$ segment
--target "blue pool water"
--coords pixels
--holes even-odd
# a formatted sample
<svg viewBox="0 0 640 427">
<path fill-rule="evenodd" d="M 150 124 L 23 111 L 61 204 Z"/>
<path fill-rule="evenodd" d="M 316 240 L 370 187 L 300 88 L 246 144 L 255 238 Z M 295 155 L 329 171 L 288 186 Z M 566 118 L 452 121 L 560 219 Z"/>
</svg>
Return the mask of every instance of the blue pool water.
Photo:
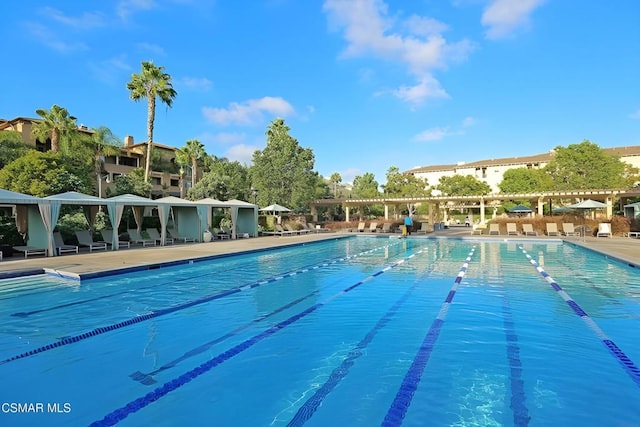
<svg viewBox="0 0 640 427">
<path fill-rule="evenodd" d="M 145 426 L 206 425 L 215 426 L 397 426 L 640 426 L 640 271 L 567 243 L 538 241 L 514 242 L 417 238 L 395 239 L 358 236 L 177 266 L 79 281 L 50 276 L 26 277 L 0 281 L 0 425 L 101 425 Z"/>
</svg>

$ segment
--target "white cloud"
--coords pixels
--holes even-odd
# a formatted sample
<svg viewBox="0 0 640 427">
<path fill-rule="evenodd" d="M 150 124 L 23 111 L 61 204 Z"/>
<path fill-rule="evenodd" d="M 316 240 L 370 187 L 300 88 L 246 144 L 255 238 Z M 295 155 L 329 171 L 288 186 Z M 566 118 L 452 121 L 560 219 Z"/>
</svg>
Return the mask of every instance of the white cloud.
<svg viewBox="0 0 640 427">
<path fill-rule="evenodd" d="M 126 55 L 123 54 L 118 56 L 110 58 L 106 60 L 98 62 L 93 62 L 88 65 L 91 71 L 96 79 L 104 82 L 111 83 L 118 81 L 121 75 L 132 71 L 133 69 L 128 63 Z"/>
<path fill-rule="evenodd" d="M 421 81 L 426 80 L 435 81 L 433 74 L 434 69 L 445 69 L 451 62 L 464 60 L 475 46 L 468 40 L 450 43 L 440 34 L 448 29 L 447 25 L 429 17 L 414 15 L 404 20 L 388 16 L 388 5 L 382 0 L 326 0 L 323 7 L 328 16 L 330 25 L 335 29 L 342 30 L 347 44 L 342 56 L 349 57 L 370 56 L 391 62 L 404 64 L 409 72 Z M 425 96 L 443 97 L 444 90 L 426 91 Z M 398 92 L 403 93 L 408 88 L 398 88 Z M 411 103 L 416 99 L 409 97 Z"/>
<path fill-rule="evenodd" d="M 637 110 L 629 115 L 630 118 L 636 120 L 640 120 L 640 109 Z"/>
<path fill-rule="evenodd" d="M 251 146 L 243 144 L 239 144 L 231 147 L 225 151 L 224 157 L 226 157 L 231 161 L 237 161 L 242 164 L 248 165 L 252 164 L 253 155 L 254 151 L 258 149 L 258 147 Z"/>
<path fill-rule="evenodd" d="M 415 106 L 423 103 L 427 99 L 442 98 L 446 99 L 450 98 L 446 91 L 441 86 L 439 82 L 431 76 L 425 76 L 416 86 L 404 86 L 392 91 L 393 95 L 406 102 Z"/>
<path fill-rule="evenodd" d="M 49 19 L 76 29 L 88 29 L 103 26 L 106 24 L 105 18 L 103 14 L 99 12 L 85 12 L 77 17 L 73 17 L 66 15 L 59 10 L 51 7 L 44 7 L 40 12 Z"/>
<path fill-rule="evenodd" d="M 202 112 L 206 119 L 216 124 L 223 125 L 228 125 L 232 124 L 241 125 L 252 125 L 260 122 L 263 118 L 265 113 L 277 116 L 287 116 L 294 113 L 293 107 L 285 100 L 279 97 L 262 97 L 264 98 L 248 100 L 242 103 L 231 102 L 228 108 L 221 108 L 203 107 Z"/>
<path fill-rule="evenodd" d="M 116 7 L 116 12 L 119 17 L 123 20 L 128 20 L 130 16 L 134 13 L 138 11 L 145 10 L 150 10 L 156 7 L 156 3 L 155 0 L 121 0 Z"/>
<path fill-rule="evenodd" d="M 27 23 L 26 27 L 33 37 L 37 39 L 41 43 L 56 51 L 66 54 L 79 51 L 84 51 L 88 50 L 88 46 L 81 42 L 67 42 L 60 39 L 57 34 L 51 31 L 46 27 L 40 24 L 34 23 Z"/>
<path fill-rule="evenodd" d="M 137 43 L 136 46 L 139 50 L 147 51 L 159 56 L 166 56 L 166 52 L 165 51 L 162 47 L 152 43 L 142 42 L 141 43 Z"/>
<path fill-rule="evenodd" d="M 476 119 L 472 117 L 468 116 L 469 117 L 465 117 L 462 122 L 462 127 L 465 128 L 473 126 L 476 124 L 477 124 L 477 119 Z"/>
<path fill-rule="evenodd" d="M 482 25 L 487 26 L 486 38 L 491 39 L 499 39 L 510 35 L 518 28 L 526 27 L 529 23 L 530 16 L 534 10 L 543 4 L 545 0 L 493 0 L 485 9 L 481 19 Z"/>
<path fill-rule="evenodd" d="M 200 91 L 206 91 L 210 90 L 213 85 L 211 81 L 204 77 L 200 78 L 196 77 L 183 77 L 180 81 L 180 83 L 189 89 Z"/>
<path fill-rule="evenodd" d="M 428 142 L 440 140 L 450 134 L 448 128 L 435 127 L 435 128 L 428 129 L 414 136 L 412 140 L 416 142 Z"/>
</svg>

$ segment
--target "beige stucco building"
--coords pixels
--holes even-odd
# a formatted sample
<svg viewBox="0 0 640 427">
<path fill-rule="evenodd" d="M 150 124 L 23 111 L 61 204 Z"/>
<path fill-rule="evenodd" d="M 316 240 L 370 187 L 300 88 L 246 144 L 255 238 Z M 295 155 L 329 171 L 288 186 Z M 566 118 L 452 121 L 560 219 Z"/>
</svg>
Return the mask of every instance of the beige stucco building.
<svg viewBox="0 0 640 427">
<path fill-rule="evenodd" d="M 126 136 L 120 154 L 116 156 L 107 156 L 104 160 L 104 173 L 100 185 L 96 185 L 101 191 L 102 198 L 107 195 L 108 189 L 114 186 L 113 182 L 116 177 L 127 174 L 137 168 L 144 168 L 145 164 L 146 142 L 135 144 L 132 136 Z M 180 197 L 184 195 L 191 182 L 191 172 L 188 167 L 181 183 L 181 174 L 164 171 L 151 170 L 150 177 L 152 188 L 152 196 L 157 197 L 172 195 Z M 35 139 L 32 134 L 33 124 L 39 122 L 39 119 L 21 117 L 17 117 L 11 120 L 0 119 L 0 130 L 18 131 L 26 144 L 33 146 L 40 151 L 48 151 L 51 147 L 51 140 L 41 141 Z M 153 142 L 154 152 L 159 153 L 162 162 L 166 164 L 168 170 L 179 170 L 175 165 L 176 148 Z M 89 135 L 94 133 L 84 125 L 79 125 L 78 130 Z"/>
<path fill-rule="evenodd" d="M 519 168 L 540 169 L 550 162 L 554 152 L 551 152 L 529 156 L 482 160 L 468 163 L 463 162 L 453 165 L 439 165 L 419 167 L 403 172 L 427 180 L 429 185 L 437 185 L 442 176 L 450 177 L 457 175 L 465 176 L 470 175 L 487 184 L 491 187 L 493 193 L 500 193 L 499 185 L 502 181 L 504 173 L 510 169 Z M 629 146 L 627 147 L 603 148 L 603 150 L 609 154 L 617 156 L 623 161 L 635 167 L 640 168 L 640 146 Z"/>
</svg>

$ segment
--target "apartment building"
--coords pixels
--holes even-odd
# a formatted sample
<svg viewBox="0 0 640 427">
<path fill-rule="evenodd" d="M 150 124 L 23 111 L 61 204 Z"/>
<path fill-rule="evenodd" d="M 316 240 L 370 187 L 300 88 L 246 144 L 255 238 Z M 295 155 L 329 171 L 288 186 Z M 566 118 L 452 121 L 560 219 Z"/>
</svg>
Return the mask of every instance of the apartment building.
<svg viewBox="0 0 640 427">
<path fill-rule="evenodd" d="M 547 165 L 553 157 L 553 151 L 529 156 L 482 160 L 468 163 L 460 162 L 454 165 L 438 165 L 419 167 L 403 172 L 407 174 L 411 174 L 422 179 L 427 179 L 428 185 L 437 185 L 442 176 L 450 177 L 457 175 L 465 176 L 470 175 L 487 184 L 491 187 L 493 193 L 500 193 L 499 185 L 502 181 L 504 173 L 510 169 L 519 168 L 540 169 Z M 622 161 L 640 169 L 640 146 L 628 146 L 623 147 L 606 148 L 602 149 L 609 154 L 618 156 Z"/>
<path fill-rule="evenodd" d="M 159 159 L 163 170 L 150 170 L 150 178 L 152 186 L 152 197 L 160 197 L 170 195 L 180 197 L 185 195 L 191 183 L 191 168 L 186 168 L 182 177 L 182 187 L 179 169 L 175 163 L 175 156 L 176 148 L 158 143 L 153 143 L 154 158 Z M 125 175 L 137 168 L 145 168 L 146 142 L 135 144 L 132 136 L 125 136 L 124 145 L 118 155 L 104 157 L 104 173 L 101 178 L 102 180 L 99 186 L 102 197 L 106 197 L 109 190 L 113 188 L 115 178 L 121 175 Z M 45 141 L 40 141 L 34 138 L 32 134 L 33 123 L 38 123 L 40 119 L 17 117 L 11 120 L 0 119 L 0 130 L 7 130 L 19 132 L 23 141 L 41 151 L 51 150 L 51 142 L 49 138 Z M 90 136 L 93 131 L 81 124 L 77 130 Z"/>
</svg>

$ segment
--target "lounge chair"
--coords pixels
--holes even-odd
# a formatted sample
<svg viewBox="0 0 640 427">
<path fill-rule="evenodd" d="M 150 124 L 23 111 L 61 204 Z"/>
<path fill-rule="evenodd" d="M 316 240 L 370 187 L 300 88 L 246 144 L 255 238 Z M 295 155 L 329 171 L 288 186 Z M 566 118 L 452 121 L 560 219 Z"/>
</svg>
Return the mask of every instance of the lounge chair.
<svg viewBox="0 0 640 427">
<path fill-rule="evenodd" d="M 24 253 L 25 258 L 28 258 L 28 256 L 33 255 L 42 255 L 47 256 L 48 252 L 47 248 L 42 248 L 30 246 L 13 246 L 13 250 L 15 251 Z"/>
<path fill-rule="evenodd" d="M 420 227 L 421 228 L 416 231 L 416 234 L 426 234 L 430 231 L 429 228 L 429 223 L 427 222 L 422 222 Z"/>
<path fill-rule="evenodd" d="M 156 244 L 161 244 L 162 238 L 160 232 L 155 228 L 147 228 L 146 231 L 150 238 L 156 240 Z M 165 237 L 165 245 L 170 245 L 174 243 L 174 242 L 173 238 L 169 237 Z"/>
<path fill-rule="evenodd" d="M 154 239 L 147 239 L 142 237 L 140 232 L 136 229 L 128 229 L 127 232 L 129 236 L 130 240 L 131 243 L 140 244 L 144 247 L 148 246 L 148 245 L 152 246 L 156 246 L 156 240 Z"/>
<path fill-rule="evenodd" d="M 581 234 L 577 231 L 576 231 L 573 223 L 563 223 L 562 226 L 563 230 L 563 234 L 566 236 L 578 236 Z"/>
<path fill-rule="evenodd" d="M 377 222 L 371 222 L 369 228 L 369 232 L 376 232 L 377 230 Z"/>
<path fill-rule="evenodd" d="M 178 241 L 182 241 L 184 243 L 189 243 L 189 242 L 193 243 L 195 242 L 195 238 L 191 237 L 181 236 L 176 233 L 171 231 L 172 230 L 167 229 L 166 231 L 168 236 L 173 239 L 174 242 Z"/>
<path fill-rule="evenodd" d="M 523 234 L 526 236 L 536 236 L 538 235 L 537 231 L 534 230 L 532 224 L 522 224 Z"/>
<path fill-rule="evenodd" d="M 517 226 L 517 224 L 515 223 L 507 223 L 506 226 L 507 231 L 507 235 L 518 235 Z"/>
<path fill-rule="evenodd" d="M 73 245 L 65 244 L 61 235 L 59 232 L 53 232 L 55 250 L 58 255 L 60 255 L 63 253 L 71 253 L 69 252 L 78 253 L 79 251 L 79 246 Z"/>
<path fill-rule="evenodd" d="M 113 238 L 113 230 L 111 229 L 104 229 L 100 231 L 103 238 L 104 243 L 105 243 L 109 246 L 113 245 L 112 244 Z M 130 242 L 121 240 L 118 239 L 118 248 L 130 248 Z"/>
<path fill-rule="evenodd" d="M 555 223 L 547 223 L 546 226 L 546 232 L 547 236 L 560 236 L 560 232 L 558 231 L 557 224 Z"/>
<path fill-rule="evenodd" d="M 214 239 L 217 238 L 220 240 L 227 240 L 231 238 L 231 234 L 226 232 L 221 229 L 217 228 L 213 227 L 215 228 L 212 228 Z"/>
<path fill-rule="evenodd" d="M 380 231 L 380 232 L 385 233 L 392 233 L 393 231 L 391 229 L 392 224 L 390 223 L 383 223 L 383 225 Z"/>
<path fill-rule="evenodd" d="M 312 223 L 308 223 L 308 225 L 309 227 L 317 232 L 330 232 L 331 230 L 331 229 L 323 227 L 317 224 Z"/>
<path fill-rule="evenodd" d="M 489 226 L 489 230 L 488 234 L 491 235 L 500 235 L 501 233 L 499 224 L 493 223 L 492 222 Z"/>
<path fill-rule="evenodd" d="M 598 230 L 596 236 L 597 237 L 607 237 L 612 238 L 611 225 L 610 223 L 599 223 L 598 226 Z"/>
<path fill-rule="evenodd" d="M 300 229 L 296 229 L 290 224 L 285 224 L 284 227 L 285 231 L 288 231 L 292 233 L 293 234 L 297 234 L 299 235 L 308 233 L 308 230 Z"/>
<path fill-rule="evenodd" d="M 79 245 L 84 247 L 88 247 L 91 253 L 94 250 L 106 250 L 107 246 L 106 242 L 97 242 L 93 241 L 93 239 L 89 230 L 79 230 L 75 232 L 76 236 L 78 240 Z"/>
<path fill-rule="evenodd" d="M 365 222 L 360 222 L 358 225 L 357 229 L 355 230 L 358 232 L 364 232 L 365 228 Z"/>
<path fill-rule="evenodd" d="M 472 224 L 471 229 L 472 227 L 471 234 L 472 235 L 482 235 L 485 230 L 486 230 L 486 226 L 481 224 Z"/>
</svg>

